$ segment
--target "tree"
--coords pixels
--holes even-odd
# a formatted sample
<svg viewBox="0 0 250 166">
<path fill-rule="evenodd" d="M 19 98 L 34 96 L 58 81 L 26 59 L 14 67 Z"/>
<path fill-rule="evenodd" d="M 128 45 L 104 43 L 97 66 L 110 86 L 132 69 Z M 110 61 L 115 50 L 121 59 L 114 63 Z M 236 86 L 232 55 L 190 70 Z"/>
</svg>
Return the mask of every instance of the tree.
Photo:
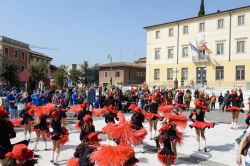
<svg viewBox="0 0 250 166">
<path fill-rule="evenodd" d="M 63 87 L 65 84 L 67 77 L 66 67 L 65 65 L 61 65 L 57 70 L 55 73 L 55 80 L 56 84 L 60 86 L 60 88 L 64 88 Z"/>
<path fill-rule="evenodd" d="M 18 67 L 16 63 L 17 62 L 9 59 L 10 58 L 5 58 L 7 59 L 4 59 L 3 64 L 0 70 L 0 75 L 2 78 L 4 82 L 6 82 L 8 87 L 11 86 L 17 86 L 18 82 Z"/>
<path fill-rule="evenodd" d="M 74 86 L 75 85 L 81 82 L 82 81 L 81 77 L 82 79 L 82 72 L 78 70 L 74 69 L 71 69 L 69 72 L 69 78 L 72 82 Z"/>
<path fill-rule="evenodd" d="M 31 64 L 29 69 L 31 76 L 30 75 L 30 80 L 35 83 L 37 89 L 39 81 L 43 81 L 46 78 L 48 71 L 47 67 L 48 68 L 46 63 L 42 62 L 35 62 Z"/>
<path fill-rule="evenodd" d="M 85 62 L 79 66 L 81 66 L 81 69 L 83 81 L 84 84 L 87 85 L 89 84 L 89 65 L 87 61 L 83 61 Z"/>
<path fill-rule="evenodd" d="M 204 0 L 201 0 L 200 10 L 198 16 L 204 16 L 205 14 L 205 9 Z"/>
</svg>

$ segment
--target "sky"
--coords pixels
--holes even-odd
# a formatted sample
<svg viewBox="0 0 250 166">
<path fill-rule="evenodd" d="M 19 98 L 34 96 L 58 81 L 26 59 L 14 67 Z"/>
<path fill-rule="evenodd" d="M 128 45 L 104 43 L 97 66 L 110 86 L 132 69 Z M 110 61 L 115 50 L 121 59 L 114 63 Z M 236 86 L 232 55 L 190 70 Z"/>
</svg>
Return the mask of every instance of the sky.
<svg viewBox="0 0 250 166">
<path fill-rule="evenodd" d="M 143 27 L 195 16 L 199 13 L 200 0 L 0 0 L 1 7 L 0 12 L 0 35 L 6 36 L 35 46 L 41 47 L 54 48 L 59 50 L 53 50 L 32 48 L 33 50 L 41 52 L 53 58 L 52 64 L 59 65 L 64 64 L 68 65 L 73 64 L 79 64 L 86 60 L 92 65 L 97 63 L 101 64 L 108 63 L 108 55 L 112 56 L 113 61 L 123 61 L 132 62 L 138 58 L 146 56 L 146 32 Z M 250 0 L 205 0 L 205 7 L 206 13 L 209 13 L 250 5 Z"/>
</svg>

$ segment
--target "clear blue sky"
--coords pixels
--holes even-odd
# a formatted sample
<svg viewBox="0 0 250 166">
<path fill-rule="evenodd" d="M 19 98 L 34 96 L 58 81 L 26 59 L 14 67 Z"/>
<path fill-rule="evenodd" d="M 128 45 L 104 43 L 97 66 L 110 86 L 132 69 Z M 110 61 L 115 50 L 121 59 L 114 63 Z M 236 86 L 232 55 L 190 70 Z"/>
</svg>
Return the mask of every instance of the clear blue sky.
<svg viewBox="0 0 250 166">
<path fill-rule="evenodd" d="M 52 63 L 57 65 L 64 64 L 80 63 L 86 60 L 91 64 L 98 63 L 102 64 L 108 62 L 107 55 L 112 54 L 114 61 L 132 61 L 136 58 L 143 57 L 146 52 L 146 33 L 143 27 L 148 25 L 152 25 L 189 17 L 197 16 L 200 4 L 200 0 L 0 0 L 1 7 L 0 12 L 0 35 L 6 36 L 34 45 L 59 49 L 59 51 L 37 50 L 33 50 L 42 52 L 54 58 Z M 250 0 L 205 0 L 206 9 L 206 13 L 214 12 L 218 9 L 223 10 L 250 5 Z"/>
</svg>

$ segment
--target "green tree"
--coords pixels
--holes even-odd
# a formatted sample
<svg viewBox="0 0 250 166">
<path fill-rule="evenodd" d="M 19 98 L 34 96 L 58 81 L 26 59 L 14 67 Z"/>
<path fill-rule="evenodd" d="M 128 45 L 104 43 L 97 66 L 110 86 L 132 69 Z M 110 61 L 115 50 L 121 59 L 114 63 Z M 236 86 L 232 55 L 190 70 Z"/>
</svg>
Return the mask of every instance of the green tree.
<svg viewBox="0 0 250 166">
<path fill-rule="evenodd" d="M 69 78 L 72 82 L 74 86 L 75 85 L 81 82 L 82 81 L 81 77 L 82 79 L 82 72 L 78 70 L 74 69 L 71 69 L 69 72 Z"/>
<path fill-rule="evenodd" d="M 29 69 L 31 76 L 30 75 L 30 80 L 35 83 L 37 89 L 39 81 L 43 81 L 47 76 L 48 72 L 48 68 L 46 63 L 42 62 L 35 62 L 31 64 Z"/>
<path fill-rule="evenodd" d="M 88 85 L 89 81 L 89 75 L 88 77 L 89 73 L 89 65 L 87 61 L 84 61 L 83 64 L 80 65 L 81 69 L 80 72 L 81 70 L 82 75 L 82 79 L 84 84 L 87 85 Z"/>
<path fill-rule="evenodd" d="M 67 77 L 66 67 L 65 65 L 61 65 L 57 70 L 55 73 L 55 80 L 56 84 L 60 86 L 60 88 L 64 88 L 63 87 L 65 84 Z"/>
<path fill-rule="evenodd" d="M 10 85 L 11 86 L 17 86 L 18 82 L 18 67 L 16 63 L 17 62 L 9 59 L 9 58 L 5 58 L 7 59 L 4 59 L 2 66 L 0 69 L 0 75 L 2 78 L 4 83 L 5 82 L 9 88 Z"/>
<path fill-rule="evenodd" d="M 205 14 L 205 9 L 204 0 L 201 0 L 201 3 L 199 12 L 198 16 L 204 16 Z"/>
</svg>

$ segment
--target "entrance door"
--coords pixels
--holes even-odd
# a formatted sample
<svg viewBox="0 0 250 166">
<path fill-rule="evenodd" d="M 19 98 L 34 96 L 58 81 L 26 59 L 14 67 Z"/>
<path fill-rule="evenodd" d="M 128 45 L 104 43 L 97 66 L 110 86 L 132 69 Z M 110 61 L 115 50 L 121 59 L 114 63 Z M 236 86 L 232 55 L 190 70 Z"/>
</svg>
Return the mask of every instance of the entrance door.
<svg viewBox="0 0 250 166">
<path fill-rule="evenodd" d="M 196 74 L 197 72 L 197 84 L 202 84 L 204 80 L 205 82 L 206 78 L 206 67 L 197 67 Z"/>
</svg>

